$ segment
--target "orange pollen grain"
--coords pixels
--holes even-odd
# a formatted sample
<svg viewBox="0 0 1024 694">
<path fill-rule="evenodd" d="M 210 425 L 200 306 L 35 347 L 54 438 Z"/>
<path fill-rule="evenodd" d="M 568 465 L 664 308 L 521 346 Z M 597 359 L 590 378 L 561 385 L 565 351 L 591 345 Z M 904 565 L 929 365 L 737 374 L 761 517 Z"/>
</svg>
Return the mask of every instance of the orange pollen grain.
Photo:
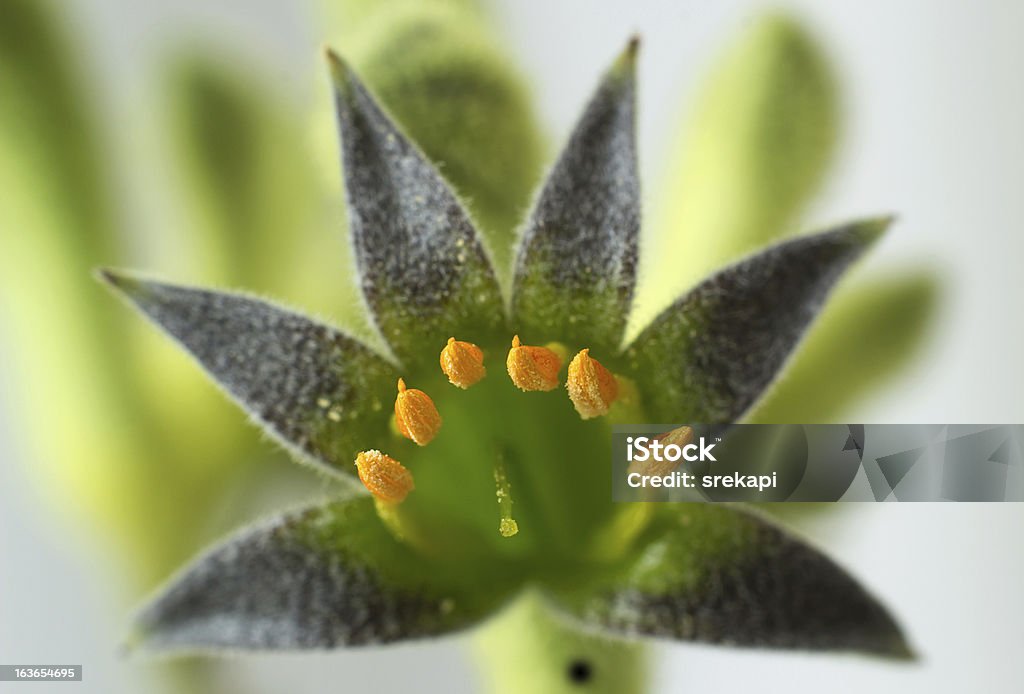
<svg viewBox="0 0 1024 694">
<path fill-rule="evenodd" d="M 550 391 L 559 386 L 558 374 L 562 365 L 562 359 L 551 349 L 544 347 L 522 345 L 517 334 L 513 339 L 507 358 L 507 370 L 512 381 L 522 391 Z"/>
<path fill-rule="evenodd" d="M 452 384 L 465 390 L 486 376 L 486 369 L 483 364 L 483 354 L 480 348 L 471 342 L 457 341 L 454 337 L 450 337 L 447 344 L 440 354 L 440 367 Z"/>
<path fill-rule="evenodd" d="M 618 384 L 613 374 L 595 359 L 591 358 L 588 349 L 583 349 L 574 357 L 569 366 L 566 386 L 571 400 L 583 420 L 605 415 L 618 395 Z"/>
<path fill-rule="evenodd" d="M 403 379 L 398 379 L 398 392 L 394 408 L 397 427 L 402 435 L 410 439 L 420 446 L 426 446 L 437 434 L 443 422 L 431 398 L 424 392 L 420 390 L 407 388 Z"/>
<path fill-rule="evenodd" d="M 379 500 L 389 503 L 400 503 L 414 488 L 413 475 L 401 463 L 377 450 L 369 450 L 358 453 L 355 462 L 359 478 L 368 490 Z"/>
</svg>

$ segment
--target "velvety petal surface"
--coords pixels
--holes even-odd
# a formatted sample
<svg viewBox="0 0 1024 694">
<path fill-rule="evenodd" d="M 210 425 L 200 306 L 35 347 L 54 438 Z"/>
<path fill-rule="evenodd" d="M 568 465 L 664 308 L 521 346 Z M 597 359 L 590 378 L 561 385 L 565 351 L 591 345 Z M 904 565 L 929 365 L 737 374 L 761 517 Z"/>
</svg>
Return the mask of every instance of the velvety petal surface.
<svg viewBox="0 0 1024 694">
<path fill-rule="evenodd" d="M 505 324 L 504 304 L 494 272 L 481 240 L 462 205 L 437 170 L 382 111 L 352 71 L 337 55 L 330 55 L 341 141 L 351 237 L 363 294 L 379 330 L 399 358 L 408 364 L 434 362 L 450 335 L 478 343 L 498 334 Z"/>
<path fill-rule="evenodd" d="M 863 221 L 781 243 L 725 269 L 706 280 L 666 309 L 636 339 L 624 354 L 629 370 L 641 387 L 648 421 L 720 423 L 735 421 L 754 403 L 778 372 L 846 268 L 889 226 L 889 218 Z"/>
<path fill-rule="evenodd" d="M 870 283 L 858 282 L 839 290 L 830 302 L 828 317 L 812 328 L 785 374 L 769 391 L 750 414 L 751 421 L 767 423 L 837 422 L 857 411 L 853 408 L 870 392 L 892 379 L 914 362 L 933 329 L 943 290 L 943 283 L 936 270 L 919 268 L 904 270 L 898 277 L 879 277 Z"/>
<path fill-rule="evenodd" d="M 635 63 L 637 44 L 634 40 L 605 76 L 543 186 L 522 237 L 515 268 L 512 310 L 516 328 L 527 342 L 558 340 L 605 350 L 618 350 L 630 308 L 636 279 L 637 239 L 640 222 L 640 200 L 635 139 Z"/>
<path fill-rule="evenodd" d="M 589 583 L 554 592 L 556 603 L 576 618 L 626 636 L 649 636 L 736 646 L 831 651 L 852 651 L 897 658 L 913 657 L 898 626 L 885 608 L 844 570 L 814 548 L 754 514 L 734 506 L 695 503 L 659 508 L 657 520 L 631 560 L 622 566 L 596 575 Z"/>
<path fill-rule="evenodd" d="M 208 552 L 177 576 L 139 613 L 128 645 L 159 651 L 206 649 L 320 649 L 391 642 L 443 634 L 469 626 L 493 610 L 508 592 L 499 585 L 482 585 L 454 567 L 422 559 L 394 538 L 380 522 L 370 496 L 358 496 L 282 516 L 244 531 Z"/>
<path fill-rule="evenodd" d="M 252 297 L 149 281 L 104 270 L 100 275 L 189 352 L 221 387 L 278 441 L 301 456 L 330 471 L 354 474 L 353 462 L 358 451 L 371 448 L 387 436 L 387 420 L 398 376 L 394 366 L 358 341 L 334 329 L 293 312 Z"/>
</svg>

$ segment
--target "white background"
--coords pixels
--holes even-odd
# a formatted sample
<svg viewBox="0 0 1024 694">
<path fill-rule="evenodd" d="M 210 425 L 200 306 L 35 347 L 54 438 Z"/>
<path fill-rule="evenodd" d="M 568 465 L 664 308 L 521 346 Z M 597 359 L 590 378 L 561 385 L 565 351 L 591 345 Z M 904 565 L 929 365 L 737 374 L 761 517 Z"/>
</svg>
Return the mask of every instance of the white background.
<svg viewBox="0 0 1024 694">
<path fill-rule="evenodd" d="M 1021 260 L 1024 256 L 1024 78 L 1024 3 L 987 1 L 816 2 L 785 2 L 800 9 L 827 46 L 842 76 L 847 112 L 846 137 L 838 168 L 807 222 L 825 222 L 882 210 L 898 210 L 902 221 L 871 260 L 884 266 L 922 257 L 942 268 L 948 285 L 938 333 L 926 356 L 896 387 L 858 410 L 856 420 L 884 422 L 1024 422 Z M 1024 505 L 864 505 L 807 531 L 899 612 L 924 662 L 901 668 L 854 658 L 769 655 L 687 646 L 665 647 L 658 671 L 658 691 L 723 692 L 754 688 L 758 691 L 908 692 L 1021 691 L 1020 653 L 1024 647 Z M 87 682 L 81 685 L 0 685 L 0 690 L 136 692 L 152 689 L 145 665 L 119 660 L 114 651 L 127 617 L 116 576 L 101 569 L 103 553 L 86 532 L 50 521 L 37 491 L 29 486 L 22 469 L 31 463 L 13 425 L 9 373 L 0 368 L 0 662 L 85 663 Z M 641 158 L 648 191 L 663 168 L 661 139 L 671 132 L 700 76 L 729 37 L 760 5 L 748 1 L 530 2 L 507 0 L 496 8 L 500 25 L 533 86 L 545 126 L 555 142 L 564 137 L 601 69 L 635 30 L 645 38 L 641 67 Z M 102 76 L 113 130 L 129 138 L 146 131 L 149 114 L 137 105 L 152 100 L 143 77 L 173 37 L 204 35 L 258 53 L 296 100 L 326 99 L 326 85 L 309 77 L 320 75 L 319 46 L 330 38 L 316 29 L 312 12 L 301 3 L 237 0 L 67 0 L 68 6 L 92 50 L 93 66 Z M 473 691 L 472 666 L 453 642 L 325 656 L 279 656 L 235 661 L 246 692 L 419 691 L 430 681 L 436 691 Z M 125 175 L 127 219 L 146 217 L 145 176 Z"/>
</svg>

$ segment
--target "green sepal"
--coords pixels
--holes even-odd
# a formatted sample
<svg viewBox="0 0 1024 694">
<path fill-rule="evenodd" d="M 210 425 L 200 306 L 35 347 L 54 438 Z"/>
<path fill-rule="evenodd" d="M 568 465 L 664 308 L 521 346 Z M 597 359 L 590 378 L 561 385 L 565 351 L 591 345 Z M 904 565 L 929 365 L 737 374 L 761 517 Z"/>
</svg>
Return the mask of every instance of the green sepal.
<svg viewBox="0 0 1024 694">
<path fill-rule="evenodd" d="M 521 239 L 515 267 L 512 306 L 513 322 L 528 344 L 557 340 L 602 351 L 618 350 L 630 311 L 636 278 L 637 242 L 640 223 L 640 197 L 635 138 L 635 68 L 638 43 L 634 39 L 604 76 L 540 192 Z"/>
<path fill-rule="evenodd" d="M 384 108 L 433 163 L 462 198 L 478 227 L 488 240 L 499 279 L 507 279 L 516 233 L 543 169 L 545 146 L 527 86 L 503 47 L 491 17 L 472 0 L 401 0 L 367 3 L 366 12 L 353 13 L 355 2 L 329 3 L 330 9 L 358 15 L 336 24 L 342 31 L 338 44 Z"/>
<path fill-rule="evenodd" d="M 751 421 L 770 423 L 829 423 L 849 415 L 852 406 L 907 367 L 918 354 L 933 323 L 940 299 L 941 287 L 939 278 L 931 270 L 914 270 L 894 279 L 881 278 L 838 291 L 828 310 L 828 318 L 812 328 L 796 354 L 791 367 L 787 368 L 751 414 Z"/>
<path fill-rule="evenodd" d="M 250 527 L 198 558 L 153 598 L 138 615 L 127 645 L 149 651 L 171 651 L 320 649 L 377 644 L 442 635 L 469 627 L 496 609 L 508 597 L 510 586 L 492 583 L 484 585 L 456 565 L 426 560 L 394 538 L 378 517 L 372 497 L 360 495 L 308 508 Z"/>
<path fill-rule="evenodd" d="M 891 220 L 881 218 L 853 223 L 828 231 L 783 242 L 714 274 L 665 310 L 637 337 L 624 354 L 631 376 L 640 385 L 649 421 L 669 422 L 730 423 L 742 416 L 774 378 L 846 268 L 884 232 Z"/>
<path fill-rule="evenodd" d="M 275 439 L 293 452 L 333 473 L 352 474 L 357 452 L 378 446 L 388 437 L 387 417 L 394 394 L 398 374 L 393 365 L 358 341 L 341 332 L 296 313 L 252 297 L 161 283 L 105 271 L 100 276 L 190 353 L 219 385 Z"/>
<path fill-rule="evenodd" d="M 913 657 L 900 629 L 885 607 L 840 567 L 817 550 L 759 516 L 738 506 L 694 503 L 661 506 L 630 559 L 566 587 L 552 589 L 552 594 L 567 613 L 591 627 L 630 637 L 646 636 L 735 646 L 826 651 L 851 651 L 900 659 Z"/>
<path fill-rule="evenodd" d="M 336 54 L 329 53 L 341 139 L 351 238 L 363 296 L 382 335 L 405 366 L 434 363 L 450 335 L 474 342 L 486 342 L 501 334 L 506 323 L 502 296 L 483 242 L 459 201 L 435 168 L 383 112 L 352 71 Z"/>
</svg>

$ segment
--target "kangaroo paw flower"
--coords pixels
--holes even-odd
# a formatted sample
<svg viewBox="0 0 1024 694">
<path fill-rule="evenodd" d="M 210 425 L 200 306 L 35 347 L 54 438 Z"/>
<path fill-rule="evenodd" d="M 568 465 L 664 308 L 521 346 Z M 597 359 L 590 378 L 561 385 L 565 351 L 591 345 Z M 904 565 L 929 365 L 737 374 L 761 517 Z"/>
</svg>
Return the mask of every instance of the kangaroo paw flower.
<svg viewBox="0 0 1024 694">
<path fill-rule="evenodd" d="M 756 517 L 726 506 L 614 505 L 607 489 L 611 426 L 618 421 L 729 423 L 743 414 L 770 384 L 844 270 L 881 234 L 888 220 L 869 220 L 777 245 L 725 269 L 677 300 L 623 348 L 635 280 L 640 202 L 634 138 L 636 45 L 632 42 L 605 77 L 543 187 L 524 229 L 507 306 L 485 244 L 443 176 L 403 134 L 340 58 L 332 56 L 351 234 L 361 290 L 389 353 L 378 354 L 343 332 L 251 297 L 162 284 L 106 272 L 101 276 L 187 349 L 255 420 L 290 449 L 334 472 L 355 473 L 371 495 L 349 496 L 254 529 L 207 554 L 150 605 L 137 621 L 139 642 L 157 648 L 325 648 L 440 635 L 477 623 L 529 587 L 544 590 L 553 608 L 609 634 L 770 647 L 852 650 L 902 658 L 910 653 L 894 619 L 866 590 L 817 551 Z M 522 391 L 553 391 L 573 350 L 564 383 L 576 413 L 559 397 L 522 398 L 501 379 L 486 380 L 485 354 L 500 355 L 510 328 L 547 345 L 524 345 L 516 334 L 505 359 L 509 378 Z M 694 433 L 686 426 L 668 433 L 663 441 L 684 445 Z M 407 387 L 400 374 L 434 394 Z M 590 355 L 601 354 L 616 373 Z M 394 396 L 394 420 L 385 406 Z"/>
</svg>

